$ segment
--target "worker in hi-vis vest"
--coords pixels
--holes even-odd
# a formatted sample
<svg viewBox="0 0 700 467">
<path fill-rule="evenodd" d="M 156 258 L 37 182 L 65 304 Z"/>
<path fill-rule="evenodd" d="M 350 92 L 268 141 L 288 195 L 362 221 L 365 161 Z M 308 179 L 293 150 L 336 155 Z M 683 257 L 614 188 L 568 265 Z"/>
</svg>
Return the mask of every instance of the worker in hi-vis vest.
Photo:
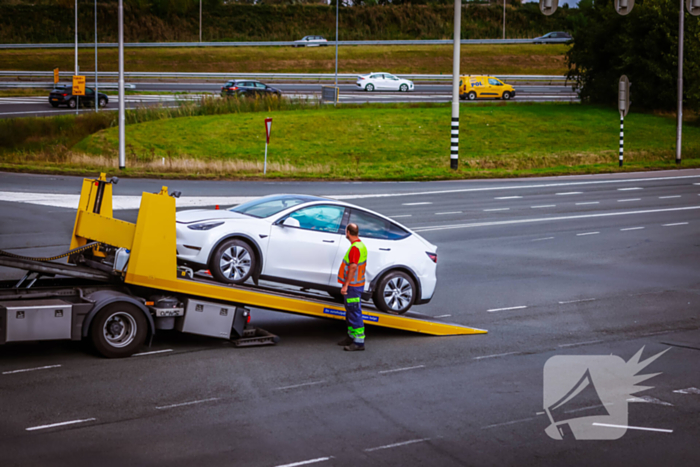
<svg viewBox="0 0 700 467">
<path fill-rule="evenodd" d="M 359 238 L 359 228 L 355 223 L 349 223 L 346 229 L 346 237 L 351 243 L 338 272 L 338 282 L 342 284 L 341 293 L 344 297 L 346 313 L 346 322 L 348 326 L 348 336 L 338 343 L 347 351 L 360 351 L 364 350 L 365 333 L 361 307 L 361 296 L 364 290 L 367 255 L 367 249 Z"/>
</svg>

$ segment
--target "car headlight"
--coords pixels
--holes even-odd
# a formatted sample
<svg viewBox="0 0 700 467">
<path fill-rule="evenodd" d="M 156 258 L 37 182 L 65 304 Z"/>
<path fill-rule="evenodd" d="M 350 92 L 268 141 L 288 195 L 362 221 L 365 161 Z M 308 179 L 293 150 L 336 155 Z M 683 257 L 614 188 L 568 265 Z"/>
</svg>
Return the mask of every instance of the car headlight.
<svg viewBox="0 0 700 467">
<path fill-rule="evenodd" d="M 222 222 L 204 223 L 189 225 L 187 227 L 192 230 L 203 231 L 209 230 L 224 224 L 223 220 Z"/>
</svg>

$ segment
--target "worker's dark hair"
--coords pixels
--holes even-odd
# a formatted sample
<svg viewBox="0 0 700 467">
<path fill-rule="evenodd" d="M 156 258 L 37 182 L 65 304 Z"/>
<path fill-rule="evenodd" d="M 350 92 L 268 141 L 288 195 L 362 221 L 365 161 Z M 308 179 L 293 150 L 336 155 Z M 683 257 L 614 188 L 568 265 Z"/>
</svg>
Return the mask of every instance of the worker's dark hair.
<svg viewBox="0 0 700 467">
<path fill-rule="evenodd" d="M 347 227 L 347 231 L 350 235 L 354 236 L 358 236 L 359 232 L 359 228 L 356 224 L 352 223 L 349 223 Z"/>
</svg>

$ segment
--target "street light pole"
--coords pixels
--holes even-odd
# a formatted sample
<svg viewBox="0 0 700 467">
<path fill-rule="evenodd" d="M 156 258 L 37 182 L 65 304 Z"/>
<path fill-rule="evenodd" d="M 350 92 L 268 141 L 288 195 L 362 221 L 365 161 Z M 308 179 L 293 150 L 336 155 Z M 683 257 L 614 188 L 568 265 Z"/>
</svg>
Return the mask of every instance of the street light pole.
<svg viewBox="0 0 700 467">
<path fill-rule="evenodd" d="M 118 7 L 118 108 L 119 144 L 119 167 L 122 171 L 125 167 L 125 107 L 124 84 L 124 49 L 123 26 L 123 0 L 119 0 Z"/>
<path fill-rule="evenodd" d="M 98 112 L 99 105 L 98 78 L 98 61 L 97 38 L 97 0 L 94 0 L 94 37 L 95 59 L 95 93 L 94 97 L 95 105 L 95 111 Z"/>
<path fill-rule="evenodd" d="M 506 0 L 503 0 L 503 38 L 505 41 L 506 37 Z"/>
<path fill-rule="evenodd" d="M 199 5 L 199 41 L 201 44 L 202 40 L 202 0 L 200 0 Z"/>
<path fill-rule="evenodd" d="M 75 59 L 75 76 L 79 76 L 78 53 L 78 0 L 75 0 L 75 56 L 74 61 Z M 79 113 L 79 96 L 76 96 L 76 115 L 80 114 Z"/>
<path fill-rule="evenodd" d="M 459 124 L 459 110 L 460 103 L 459 94 L 460 72 L 460 43 L 461 21 L 461 0 L 455 0 L 454 5 L 454 28 L 453 51 L 452 109 L 451 130 L 451 144 L 450 167 L 455 170 L 458 168 Z"/>
<path fill-rule="evenodd" d="M 336 28 L 335 51 L 335 86 L 337 89 L 338 83 L 338 29 L 339 20 L 338 22 L 339 14 L 339 6 L 340 0 L 336 0 Z"/>
<path fill-rule="evenodd" d="M 683 108 L 683 70 L 684 52 L 683 48 L 684 40 L 684 14 L 685 16 L 684 0 L 680 0 L 679 27 L 678 54 L 678 82 L 677 86 L 678 100 L 677 107 L 677 124 L 676 147 L 676 163 L 679 164 L 681 163 Z"/>
</svg>

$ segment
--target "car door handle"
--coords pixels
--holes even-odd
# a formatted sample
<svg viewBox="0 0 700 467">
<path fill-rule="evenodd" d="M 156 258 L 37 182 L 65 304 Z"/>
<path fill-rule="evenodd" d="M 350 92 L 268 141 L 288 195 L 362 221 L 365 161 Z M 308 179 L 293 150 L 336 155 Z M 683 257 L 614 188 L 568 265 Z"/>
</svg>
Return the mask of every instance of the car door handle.
<svg viewBox="0 0 700 467">
<path fill-rule="evenodd" d="M 334 243 L 334 240 L 323 240 L 324 243 Z"/>
<path fill-rule="evenodd" d="M 379 248 L 380 251 L 389 251 L 392 249 L 388 248 Z"/>
</svg>

